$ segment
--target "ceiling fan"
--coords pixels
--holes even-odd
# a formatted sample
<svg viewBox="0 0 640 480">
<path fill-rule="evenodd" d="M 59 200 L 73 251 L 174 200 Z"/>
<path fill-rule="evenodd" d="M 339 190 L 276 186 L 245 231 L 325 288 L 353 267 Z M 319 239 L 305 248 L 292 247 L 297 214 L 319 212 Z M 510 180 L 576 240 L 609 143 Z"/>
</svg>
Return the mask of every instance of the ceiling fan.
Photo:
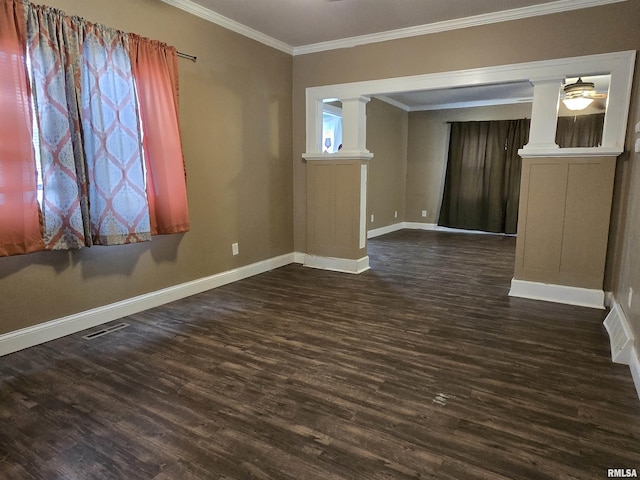
<svg viewBox="0 0 640 480">
<path fill-rule="evenodd" d="M 570 110 L 583 110 L 593 103 L 595 99 L 606 98 L 606 93 L 598 94 L 595 88 L 595 83 L 583 81 L 581 77 L 574 83 L 566 84 L 563 89 L 564 93 L 563 103 Z"/>
</svg>

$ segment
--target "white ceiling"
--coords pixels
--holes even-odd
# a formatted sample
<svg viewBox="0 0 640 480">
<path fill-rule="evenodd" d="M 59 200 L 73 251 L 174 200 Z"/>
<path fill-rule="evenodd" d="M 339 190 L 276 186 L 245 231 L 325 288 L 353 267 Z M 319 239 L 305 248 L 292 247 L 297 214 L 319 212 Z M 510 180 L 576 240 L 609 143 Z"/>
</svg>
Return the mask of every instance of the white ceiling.
<svg viewBox="0 0 640 480">
<path fill-rule="evenodd" d="M 551 0 L 261 0 L 193 0 L 198 4 L 294 47 L 350 37 L 382 32 L 408 27 L 444 21 L 545 3 Z"/>
<path fill-rule="evenodd" d="M 453 108 L 464 108 L 480 106 L 500 105 L 520 103 L 530 103 L 533 98 L 533 85 L 529 82 L 513 82 L 509 83 L 492 84 L 469 87 L 453 88 L 433 90 L 392 93 L 376 97 L 407 111 L 437 110 Z M 583 76 L 582 80 L 594 83 L 596 93 L 604 96 L 608 93 L 610 81 L 610 75 L 599 75 L 597 76 Z M 578 80 L 577 78 L 567 78 L 566 83 L 570 84 Z"/>
</svg>

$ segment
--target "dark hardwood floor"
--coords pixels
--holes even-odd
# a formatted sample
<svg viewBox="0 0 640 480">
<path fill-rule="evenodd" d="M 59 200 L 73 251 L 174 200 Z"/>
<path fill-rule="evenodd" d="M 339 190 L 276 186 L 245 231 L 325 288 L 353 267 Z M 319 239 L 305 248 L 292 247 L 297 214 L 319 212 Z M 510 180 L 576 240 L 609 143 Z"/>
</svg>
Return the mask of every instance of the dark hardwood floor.
<svg viewBox="0 0 640 480">
<path fill-rule="evenodd" d="M 612 364 L 601 311 L 507 297 L 513 271 L 515 238 L 405 231 L 369 241 L 372 270 L 358 276 L 290 266 L 123 319 L 131 326 L 90 341 L 82 339 L 84 332 L 0 358 L 0 478 L 7 479 L 381 479 L 606 479 L 608 468 L 640 468 L 640 406 L 628 367 Z"/>
</svg>

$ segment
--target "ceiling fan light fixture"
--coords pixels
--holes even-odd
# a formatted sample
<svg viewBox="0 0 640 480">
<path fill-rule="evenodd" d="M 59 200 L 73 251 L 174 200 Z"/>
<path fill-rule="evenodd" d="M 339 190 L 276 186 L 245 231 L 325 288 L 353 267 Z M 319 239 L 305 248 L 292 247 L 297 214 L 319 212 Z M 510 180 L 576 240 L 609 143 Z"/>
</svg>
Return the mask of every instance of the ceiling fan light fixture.
<svg viewBox="0 0 640 480">
<path fill-rule="evenodd" d="M 565 85 L 564 90 L 565 97 L 562 101 L 569 110 L 582 110 L 588 107 L 594 100 L 595 90 L 595 86 L 593 82 L 584 82 L 580 77 L 577 82 Z"/>
</svg>

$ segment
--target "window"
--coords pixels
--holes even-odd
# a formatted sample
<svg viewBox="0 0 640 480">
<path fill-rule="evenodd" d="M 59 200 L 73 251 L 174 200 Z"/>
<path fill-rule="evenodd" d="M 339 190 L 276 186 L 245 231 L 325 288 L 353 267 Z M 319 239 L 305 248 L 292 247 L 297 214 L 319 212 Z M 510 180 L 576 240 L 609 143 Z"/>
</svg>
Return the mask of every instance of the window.
<svg viewBox="0 0 640 480">
<path fill-rule="evenodd" d="M 341 108 L 330 104 L 325 104 L 323 107 L 323 132 L 322 136 L 323 140 L 323 153 L 336 153 L 340 148 L 342 144 L 342 112 Z"/>
<path fill-rule="evenodd" d="M 178 127 L 177 64 L 175 48 L 147 39 L 67 16 L 61 11 L 16 0 L 0 0 L 0 68 L 0 96 L 7 108 L 3 108 L 5 126 L 0 153 L 0 255 L 11 255 L 41 250 L 79 248 L 95 244 L 114 245 L 149 240 L 153 234 L 177 233 L 189 231 L 184 164 Z"/>
</svg>

